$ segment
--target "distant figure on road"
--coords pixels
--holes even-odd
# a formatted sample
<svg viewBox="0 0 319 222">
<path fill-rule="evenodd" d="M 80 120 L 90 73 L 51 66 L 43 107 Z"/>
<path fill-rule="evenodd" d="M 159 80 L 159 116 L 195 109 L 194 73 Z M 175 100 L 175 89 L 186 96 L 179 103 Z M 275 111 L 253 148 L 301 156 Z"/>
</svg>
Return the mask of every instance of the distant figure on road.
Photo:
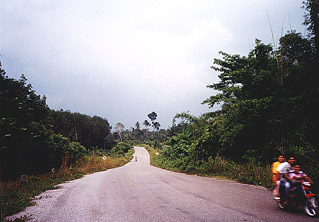
<svg viewBox="0 0 319 222">
<path fill-rule="evenodd" d="M 135 161 L 137 161 L 137 156 L 135 156 Z"/>
</svg>

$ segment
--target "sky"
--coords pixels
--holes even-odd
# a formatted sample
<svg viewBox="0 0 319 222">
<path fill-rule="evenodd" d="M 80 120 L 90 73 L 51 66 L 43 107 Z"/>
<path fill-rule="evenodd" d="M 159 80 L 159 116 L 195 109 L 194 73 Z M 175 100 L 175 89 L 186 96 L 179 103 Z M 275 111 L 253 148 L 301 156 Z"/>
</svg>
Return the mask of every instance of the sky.
<svg viewBox="0 0 319 222">
<path fill-rule="evenodd" d="M 211 69 L 214 58 L 222 58 L 217 52 L 222 51 L 232 54 L 246 55 L 253 49 L 256 38 L 273 45 L 272 32 L 276 45 L 281 35 L 292 29 L 304 34 L 302 1 L 286 0 L 167 0 L 93 0 L 0 0 L 0 60 L 3 68 L 9 77 L 18 79 L 23 73 L 38 95 L 46 95 L 49 108 L 57 110 L 68 110 L 92 116 L 96 115 L 107 119 L 113 127 L 119 121 L 128 129 L 135 126 L 136 122 L 143 123 L 149 113 L 155 111 L 162 129 L 172 125 L 172 119 L 177 113 L 186 112 L 196 116 L 219 109 L 219 107 L 210 108 L 201 101 L 217 93 L 205 86 L 219 81 L 218 73 Z"/>
</svg>

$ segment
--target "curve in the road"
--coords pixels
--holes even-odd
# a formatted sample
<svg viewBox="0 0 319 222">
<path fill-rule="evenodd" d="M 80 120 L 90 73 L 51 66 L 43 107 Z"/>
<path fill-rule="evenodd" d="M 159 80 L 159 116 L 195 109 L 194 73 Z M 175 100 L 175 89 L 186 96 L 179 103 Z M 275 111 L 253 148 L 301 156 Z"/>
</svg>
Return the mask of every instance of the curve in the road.
<svg viewBox="0 0 319 222">
<path fill-rule="evenodd" d="M 38 198 L 36 205 L 29 207 L 24 211 L 10 217 L 8 219 L 16 218 L 26 214 L 32 215 L 32 221 L 120 221 L 132 221 L 136 222 L 145 221 L 149 222 L 154 221 L 244 221 L 318 221 L 305 215 L 301 212 L 293 213 L 279 210 L 273 200 L 270 192 L 265 188 L 237 183 L 232 181 L 203 177 L 172 172 L 151 166 L 148 152 L 143 147 L 135 147 L 136 162 L 134 158 L 125 166 L 89 175 L 62 185 L 60 189 L 47 191 L 41 194 L 42 198 Z"/>
</svg>

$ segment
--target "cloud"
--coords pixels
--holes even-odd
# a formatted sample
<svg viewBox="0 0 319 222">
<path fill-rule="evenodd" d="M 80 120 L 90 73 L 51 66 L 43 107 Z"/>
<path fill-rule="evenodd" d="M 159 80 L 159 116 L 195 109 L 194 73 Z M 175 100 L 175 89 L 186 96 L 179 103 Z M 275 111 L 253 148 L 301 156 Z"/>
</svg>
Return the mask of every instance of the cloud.
<svg viewBox="0 0 319 222">
<path fill-rule="evenodd" d="M 254 1 L 250 0 L 240 1 L 217 1 L 203 0 L 199 1 L 177 0 L 148 1 L 144 0 L 129 1 L 125 0 L 95 1 L 74 0 L 66 1 L 27 1 L 11 0 L 1 1 L 0 18 L 0 48 L 2 65 L 10 76 L 17 78 L 24 72 L 38 94 L 46 95 L 49 106 L 55 109 L 68 109 L 91 115 L 99 115 L 109 120 L 114 126 L 116 122 L 121 122 L 129 128 L 138 121 L 143 122 L 149 112 L 156 111 L 164 129 L 170 125 L 173 117 L 176 113 L 189 110 L 193 114 L 198 115 L 208 111 L 207 107 L 199 104 L 214 92 L 206 88 L 207 85 L 218 81 L 218 74 L 210 69 L 214 58 L 219 57 L 218 50 L 245 55 L 254 45 L 254 39 L 259 38 L 271 44 L 271 34 L 266 14 L 268 10 L 276 40 L 280 37 L 281 29 L 285 32 L 292 26 L 298 28 L 303 19 L 301 5 L 288 0 Z"/>
</svg>

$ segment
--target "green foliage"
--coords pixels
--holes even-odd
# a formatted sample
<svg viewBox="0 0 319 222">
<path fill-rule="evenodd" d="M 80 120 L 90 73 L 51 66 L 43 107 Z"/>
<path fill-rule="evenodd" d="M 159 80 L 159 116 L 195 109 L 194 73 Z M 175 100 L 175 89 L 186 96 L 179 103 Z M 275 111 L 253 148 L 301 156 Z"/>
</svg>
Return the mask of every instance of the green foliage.
<svg viewBox="0 0 319 222">
<path fill-rule="evenodd" d="M 38 96 L 32 88 L 31 84 L 27 84 L 27 80 L 23 74 L 19 80 L 12 79 L 8 77 L 2 68 L 0 64 L 0 154 L 1 180 L 13 179 L 19 177 L 23 174 L 30 174 L 46 172 L 52 167 L 60 168 L 63 158 L 67 153 L 69 164 L 81 158 L 87 154 L 87 149 L 93 147 L 106 148 L 106 138 L 110 132 L 110 127 L 107 120 L 97 116 L 91 117 L 81 114 L 68 111 L 56 111 L 50 110 L 46 103 L 46 98 Z"/>
<path fill-rule="evenodd" d="M 131 147 L 128 143 L 122 142 L 118 142 L 115 147 L 112 148 L 110 152 L 110 155 L 113 156 L 124 156 L 131 148 Z"/>
<path fill-rule="evenodd" d="M 49 144 L 47 140 L 50 133 L 44 126 L 43 123 L 47 117 L 48 109 L 45 101 L 45 97 L 41 98 L 36 94 L 31 85 L 26 85 L 26 78 L 22 75 L 20 80 L 9 79 L 2 68 L 0 63 L 0 69 L 1 73 L 0 78 L 0 145 L 1 151 L 0 158 L 2 173 L 2 177 L 14 177 L 26 171 L 33 170 L 39 166 L 43 159 L 47 159 L 49 155 L 47 144 Z M 33 163 L 35 159 L 39 159 L 38 163 Z"/>
<path fill-rule="evenodd" d="M 239 164 L 227 159 L 217 156 L 209 159 L 209 164 L 211 167 L 211 173 L 218 175 L 222 175 L 240 182 L 244 183 L 257 185 L 261 185 L 270 189 L 273 185 L 271 179 L 271 171 L 269 165 L 263 166 L 257 163 L 245 162 L 247 163 Z"/>
<path fill-rule="evenodd" d="M 110 126 L 107 120 L 103 118 L 96 116 L 91 117 L 87 115 L 78 113 L 73 113 L 69 111 L 64 111 L 62 110 L 58 111 L 50 110 L 48 119 L 47 123 L 47 127 L 52 129 L 56 134 L 60 134 L 68 138 L 72 141 L 79 142 L 88 149 L 98 146 L 100 148 L 106 149 L 106 148 L 110 149 L 112 147 L 106 147 L 106 138 L 110 133 Z"/>
<path fill-rule="evenodd" d="M 84 147 L 79 143 L 70 141 L 70 139 L 62 136 L 63 135 L 57 134 L 52 134 L 50 137 L 50 146 L 53 151 L 54 151 L 52 156 L 53 160 L 54 164 L 50 164 L 53 166 L 58 167 L 62 164 L 62 159 L 66 153 L 67 155 L 68 153 L 69 162 L 72 163 L 79 159 L 83 157 L 88 153 L 85 147 Z"/>
<path fill-rule="evenodd" d="M 45 190 L 56 189 L 56 185 L 63 181 L 59 179 L 54 181 L 51 179 L 41 180 L 36 177 L 30 177 L 27 186 L 22 186 L 18 180 L 13 182 L 9 187 L 5 187 L 1 200 L 4 206 L 2 206 L 2 210 L 5 215 L 10 215 L 17 212 L 24 210 L 26 206 L 29 206 L 33 204 L 31 200 L 33 197 L 45 191 Z"/>
<path fill-rule="evenodd" d="M 156 114 L 153 110 L 153 112 L 148 114 L 149 119 L 150 118 L 152 125 L 152 126 L 154 129 L 155 130 L 159 130 L 160 126 L 160 123 L 155 121 L 157 117 L 157 112 Z M 147 124 L 146 121 L 145 124 Z"/>
<path fill-rule="evenodd" d="M 157 165 L 168 169 L 191 173 L 198 173 L 224 175 L 244 183 L 259 184 L 270 188 L 272 186 L 269 165 L 277 154 L 294 155 L 298 161 L 305 163 L 304 170 L 315 182 L 319 182 L 319 149 L 319 139 L 316 134 L 319 130 L 319 120 L 315 106 L 319 97 L 319 68 L 312 40 L 304 38 L 299 33 L 291 32 L 281 38 L 279 48 L 276 53 L 270 45 L 263 44 L 260 40 L 256 40 L 256 46 L 247 56 L 233 55 L 221 52 L 222 58 L 214 60 L 213 70 L 220 72 L 220 82 L 207 86 L 219 92 L 202 102 L 212 107 L 221 103 L 221 110 L 205 114 L 199 117 L 192 116 L 188 113 L 181 113 L 176 115 L 173 120 L 173 125 L 169 131 L 169 138 L 157 149 L 160 154 L 151 160 Z"/>
<path fill-rule="evenodd" d="M 307 28 L 308 28 L 309 33 L 308 33 L 310 37 L 313 42 L 316 53 L 316 57 L 319 58 L 319 1 L 317 0 L 305 0 L 304 2 L 303 0 L 304 7 L 306 10 L 305 16 L 305 20 L 304 24 L 308 26 Z"/>
<path fill-rule="evenodd" d="M 280 65 L 274 57 L 271 45 L 263 45 L 259 40 L 256 40 L 256 48 L 249 53 L 248 57 L 244 57 L 222 53 L 223 59 L 215 59 L 213 69 L 220 72 L 220 82 L 207 87 L 222 92 L 203 101 L 212 107 L 217 103 L 222 103 L 222 108 L 218 120 L 214 122 L 220 145 L 220 153 L 238 160 L 242 160 L 248 150 L 256 150 L 255 155 L 261 157 L 262 161 L 270 160 L 274 152 L 287 152 L 289 147 L 295 145 L 303 145 L 306 141 L 311 142 L 312 146 L 317 146 L 318 142 L 309 130 L 318 127 L 318 118 L 313 115 L 308 102 L 315 103 L 314 93 L 318 93 L 318 82 L 313 82 L 315 71 L 314 55 L 309 40 L 303 38 L 298 34 L 291 32 L 280 39 L 280 46 L 279 55 L 281 59 Z M 296 133 L 300 132 L 302 128 L 304 140 L 296 142 Z"/>
</svg>

